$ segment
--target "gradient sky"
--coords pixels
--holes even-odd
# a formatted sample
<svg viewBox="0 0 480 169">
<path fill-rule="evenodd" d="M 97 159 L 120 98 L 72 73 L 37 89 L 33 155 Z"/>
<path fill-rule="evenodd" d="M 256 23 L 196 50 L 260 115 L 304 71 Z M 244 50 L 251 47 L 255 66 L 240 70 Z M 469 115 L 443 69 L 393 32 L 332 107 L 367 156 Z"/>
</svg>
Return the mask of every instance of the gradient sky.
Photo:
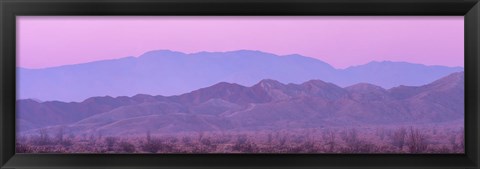
<svg viewBox="0 0 480 169">
<path fill-rule="evenodd" d="M 166 49 L 188 53 L 193 53 L 203 51 L 227 51 L 244 49 L 253 50 L 259 50 L 280 55 L 297 54 L 317 58 L 326 62 L 337 68 L 344 68 L 349 66 L 363 64 L 376 60 L 404 61 L 429 65 L 463 66 L 464 46 L 464 25 L 463 16 L 316 16 L 286 17 L 282 16 L 270 17 L 237 17 L 227 16 L 223 17 L 163 16 L 138 17 L 112 16 L 17 16 L 17 42 L 18 66 L 26 68 L 41 68 L 132 56 L 138 56 L 150 50 Z"/>
</svg>

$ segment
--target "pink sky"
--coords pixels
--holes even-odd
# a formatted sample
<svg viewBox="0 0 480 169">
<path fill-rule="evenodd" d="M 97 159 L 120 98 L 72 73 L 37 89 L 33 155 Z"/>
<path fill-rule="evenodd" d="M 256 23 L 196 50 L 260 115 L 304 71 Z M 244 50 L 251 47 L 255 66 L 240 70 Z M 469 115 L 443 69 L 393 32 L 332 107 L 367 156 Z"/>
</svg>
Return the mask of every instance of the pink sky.
<svg viewBox="0 0 480 169">
<path fill-rule="evenodd" d="M 463 16 L 362 16 L 316 16 L 286 17 L 282 16 L 270 17 L 239 17 L 227 16 L 223 17 L 163 16 L 139 17 L 111 16 L 107 17 L 69 16 L 18 16 L 17 21 L 17 41 L 18 66 L 26 68 L 41 68 L 132 56 L 138 56 L 148 51 L 162 49 L 166 49 L 188 53 L 193 53 L 203 51 L 229 51 L 242 49 L 263 51 L 280 55 L 297 54 L 317 58 L 328 63 L 337 68 L 344 68 L 349 66 L 363 64 L 376 60 L 404 61 L 429 65 L 463 66 L 464 44 L 464 25 Z"/>
</svg>

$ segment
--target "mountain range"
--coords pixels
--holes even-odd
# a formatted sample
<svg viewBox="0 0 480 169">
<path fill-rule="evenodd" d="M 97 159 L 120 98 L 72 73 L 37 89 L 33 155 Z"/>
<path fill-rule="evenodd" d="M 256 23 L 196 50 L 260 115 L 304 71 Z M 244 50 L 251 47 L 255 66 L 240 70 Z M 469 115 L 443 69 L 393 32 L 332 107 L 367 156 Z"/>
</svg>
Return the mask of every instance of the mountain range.
<svg viewBox="0 0 480 169">
<path fill-rule="evenodd" d="M 234 83 L 244 86 L 251 86 L 264 79 L 274 79 L 284 84 L 293 83 L 298 84 L 313 79 L 320 79 L 326 82 L 333 83 L 341 87 L 345 87 L 359 83 L 369 83 L 387 89 L 401 85 L 412 86 L 424 85 L 451 73 L 463 71 L 463 67 L 428 66 L 403 62 L 384 61 L 380 62 L 375 61 L 362 65 L 349 67 L 345 69 L 337 69 L 320 60 L 300 55 L 292 55 L 280 56 L 259 51 L 243 50 L 227 52 L 203 52 L 188 54 L 166 50 L 158 50 L 148 52 L 138 57 L 127 57 L 118 59 L 97 61 L 86 63 L 38 69 L 17 68 L 17 84 L 19 88 L 18 99 L 35 99 L 43 101 L 62 101 L 67 102 L 72 101 L 79 102 L 94 96 L 133 96 L 140 93 L 154 95 L 172 96 L 189 92 L 223 82 Z"/>
<path fill-rule="evenodd" d="M 245 86 L 235 83 L 221 82 L 214 85 L 179 95 L 169 96 L 138 94 L 132 97 L 123 96 L 117 97 L 92 97 L 80 102 L 67 102 L 53 101 L 39 102 L 31 99 L 17 100 L 17 106 L 18 132 L 37 134 L 35 129 L 46 128 L 52 132 L 64 127 L 69 133 L 95 133 L 99 132 L 106 135 L 127 135 L 143 134 L 147 131 L 154 133 L 168 133 L 210 131 L 246 131 L 312 128 L 339 126 L 402 124 L 430 124 L 448 122 L 463 122 L 464 112 L 464 72 L 456 72 L 438 79 L 428 84 L 419 86 L 399 86 L 387 89 L 372 84 L 362 83 L 344 87 L 320 80 L 310 80 L 297 84 L 291 83 L 285 84 L 275 80 L 264 79 L 251 86 Z"/>
</svg>

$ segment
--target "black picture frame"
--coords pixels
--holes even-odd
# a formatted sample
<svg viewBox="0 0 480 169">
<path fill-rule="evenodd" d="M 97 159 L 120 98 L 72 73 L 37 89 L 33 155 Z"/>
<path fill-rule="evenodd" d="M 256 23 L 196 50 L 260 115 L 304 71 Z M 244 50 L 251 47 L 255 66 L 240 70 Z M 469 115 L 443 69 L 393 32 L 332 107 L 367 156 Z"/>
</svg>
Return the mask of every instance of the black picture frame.
<svg viewBox="0 0 480 169">
<path fill-rule="evenodd" d="M 480 168 L 480 151 L 479 94 L 478 90 L 480 34 L 480 5 L 478 0 L 102 0 L 0 0 L 0 52 L 1 73 L 0 83 L 1 87 L 0 94 L 0 168 L 133 168 L 239 168 L 361 168 L 444 168 L 455 169 Z M 138 154 L 133 155 L 119 154 L 15 154 L 15 99 L 16 82 L 15 78 L 16 52 L 16 17 L 26 15 L 47 15 L 52 16 L 71 15 L 90 15 L 94 16 L 115 15 L 247 15 L 344 15 L 403 15 L 416 16 L 453 15 L 465 17 L 465 147 L 465 154 L 434 154 L 430 155 L 422 154 L 418 155 L 410 154 L 317 154 L 313 155 L 299 154 L 230 154 L 226 155 L 218 154 L 191 154 L 187 155 L 171 154 L 160 155 Z"/>
</svg>

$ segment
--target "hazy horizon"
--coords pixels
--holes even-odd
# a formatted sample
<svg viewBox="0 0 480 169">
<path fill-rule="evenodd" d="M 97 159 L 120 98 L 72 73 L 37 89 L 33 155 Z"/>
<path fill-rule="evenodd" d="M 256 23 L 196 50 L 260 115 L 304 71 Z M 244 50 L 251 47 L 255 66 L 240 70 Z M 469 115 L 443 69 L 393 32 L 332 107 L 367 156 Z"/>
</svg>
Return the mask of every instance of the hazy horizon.
<svg viewBox="0 0 480 169">
<path fill-rule="evenodd" d="M 131 56 L 138 56 L 153 49 L 166 49 L 188 53 L 195 53 L 203 51 L 220 52 L 239 50 L 244 49 L 261 51 L 281 55 L 297 54 L 318 59 L 328 63 L 336 68 L 344 68 L 355 65 L 361 65 L 376 60 L 402 61 L 427 65 L 437 65 L 453 67 L 458 66 L 463 66 L 463 41 L 463 16 L 384 16 L 380 17 L 354 16 L 264 17 L 194 17 L 190 16 L 154 17 L 93 17 L 83 16 L 79 17 L 69 16 L 19 16 L 17 20 L 18 44 L 17 59 L 18 67 L 27 68 L 42 68 L 83 63 L 97 60 L 116 59 Z"/>
<path fill-rule="evenodd" d="M 177 51 L 166 49 L 153 49 L 155 50 L 150 50 L 145 52 L 140 55 L 136 56 L 128 56 L 110 59 L 91 60 L 86 62 L 69 64 L 52 66 L 51 67 L 33 68 L 23 67 L 17 66 L 17 68 L 30 69 L 34 70 L 35 69 L 45 69 L 58 67 L 85 64 L 102 61 L 109 61 L 113 60 L 124 59 L 133 57 L 138 59 L 139 58 L 143 55 L 150 52 L 159 51 L 169 51 L 182 53 L 188 55 L 192 55 L 204 53 L 225 53 L 241 51 L 252 51 L 265 53 L 272 54 L 274 53 L 272 53 L 256 50 L 241 49 L 228 51 L 202 51 L 189 53 L 187 52 Z M 292 55 L 299 55 L 305 57 L 310 58 L 327 63 L 328 64 L 336 69 L 340 70 L 345 69 L 352 67 L 364 65 L 374 62 L 388 62 L 407 63 L 423 65 L 428 66 L 443 66 L 445 65 L 430 65 L 419 63 L 410 62 L 404 61 L 380 60 L 375 60 L 367 61 L 367 62 L 355 65 L 350 65 L 344 68 L 339 68 L 335 67 L 329 63 L 314 57 L 307 56 L 294 53 L 295 54 L 283 55 L 278 55 L 278 57 L 284 57 Z M 446 67 L 457 67 L 464 68 L 464 64 L 460 66 L 445 66 Z"/>
</svg>

